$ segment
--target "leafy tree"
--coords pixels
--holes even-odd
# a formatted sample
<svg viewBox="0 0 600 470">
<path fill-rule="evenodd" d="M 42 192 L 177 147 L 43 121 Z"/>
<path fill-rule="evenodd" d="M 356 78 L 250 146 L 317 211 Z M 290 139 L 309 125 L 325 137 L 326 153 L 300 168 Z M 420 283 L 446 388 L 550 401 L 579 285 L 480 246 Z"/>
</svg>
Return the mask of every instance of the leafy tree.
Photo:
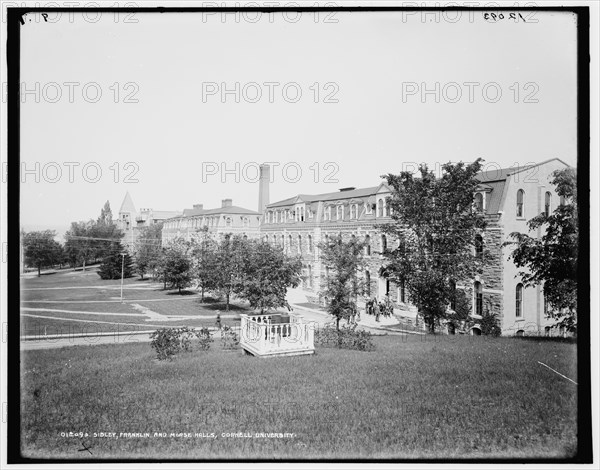
<svg viewBox="0 0 600 470">
<path fill-rule="evenodd" d="M 208 232 L 208 227 L 203 227 L 199 232 L 197 237 L 192 238 L 192 247 L 191 251 L 194 265 L 194 275 L 198 286 L 201 290 L 201 301 L 204 301 L 205 292 L 215 288 L 217 284 L 215 279 L 216 265 L 216 255 L 217 245 Z"/>
<path fill-rule="evenodd" d="M 72 266 L 75 267 L 80 264 L 82 265 L 84 272 L 87 262 L 94 258 L 95 248 L 93 242 L 94 234 L 93 227 L 95 222 L 89 221 L 71 222 L 71 228 L 65 233 L 65 252 Z"/>
<path fill-rule="evenodd" d="M 113 219 L 109 201 L 106 201 L 106 202 L 102 209 L 101 208 L 101 213 L 97 221 L 98 226 L 99 225 L 113 225 Z"/>
<path fill-rule="evenodd" d="M 217 292 L 226 298 L 226 310 L 229 311 L 231 296 L 239 289 L 238 285 L 241 281 L 242 273 L 242 258 L 248 255 L 248 240 L 244 240 L 240 235 L 233 236 L 228 234 L 223 236 L 217 244 L 214 259 L 214 287 Z"/>
<path fill-rule="evenodd" d="M 98 273 L 101 278 L 105 280 L 110 279 L 118 279 L 131 277 L 133 273 L 132 262 L 131 256 L 129 255 L 120 242 L 113 242 L 106 251 L 99 269 Z"/>
<path fill-rule="evenodd" d="M 547 315 L 557 321 L 557 325 L 563 326 L 569 331 L 577 332 L 577 305 L 578 251 L 579 238 L 576 171 L 572 168 L 554 171 L 552 183 L 564 203 L 560 205 L 550 214 L 542 213 L 528 221 L 529 231 L 545 227 L 545 233 L 539 238 L 516 232 L 510 234 L 512 241 L 505 242 L 505 246 L 516 245 L 511 257 L 517 267 L 524 269 L 518 273 L 525 287 L 543 284 L 543 294 L 548 306 Z"/>
<path fill-rule="evenodd" d="M 63 246 L 55 240 L 56 232 L 51 230 L 44 231 L 35 231 L 24 234 L 22 241 L 24 248 L 25 264 L 32 266 L 37 267 L 38 271 L 38 276 L 41 276 L 41 269 L 44 267 L 49 267 L 62 262 L 63 254 Z"/>
<path fill-rule="evenodd" d="M 348 319 L 358 308 L 356 302 L 358 296 L 364 292 L 364 281 L 360 279 L 358 274 L 364 267 L 363 252 L 364 254 L 365 243 L 354 238 L 345 242 L 340 234 L 338 238 L 331 239 L 328 243 L 320 243 L 321 257 L 323 265 L 331 269 L 325 288 L 321 290 L 321 295 L 328 299 L 327 311 L 336 319 L 336 327 L 339 331 L 339 324 L 341 319 Z"/>
<path fill-rule="evenodd" d="M 479 183 L 475 176 L 480 171 L 482 159 L 478 159 L 472 164 L 456 163 L 442 165 L 443 173 L 439 179 L 425 164 L 419 167 L 420 177 L 414 177 L 411 172 L 403 172 L 398 175 L 389 174 L 384 177 L 392 190 L 392 195 L 388 199 L 393 223 L 382 226 L 381 231 L 394 235 L 399 241 L 398 246 L 383 253 L 387 261 L 385 269 L 389 277 L 397 283 L 404 282 L 408 298 L 417 307 L 419 315 L 425 320 L 430 332 L 434 332 L 440 318 L 444 318 L 454 292 L 449 280 L 472 278 L 483 270 L 483 259 L 473 253 L 476 234 L 485 228 L 484 215 L 473 208 L 474 193 Z"/>
<path fill-rule="evenodd" d="M 241 273 L 242 281 L 235 286 L 235 293 L 248 301 L 253 309 L 260 309 L 261 313 L 267 310 L 279 307 L 289 307 L 286 297 L 288 287 L 297 287 L 300 281 L 300 276 L 302 268 L 302 262 L 300 258 L 293 258 L 286 255 L 280 247 L 272 246 L 266 242 L 253 240 L 239 245 L 245 252 L 241 257 Z"/>
<path fill-rule="evenodd" d="M 94 259 L 101 258 L 110 250 L 112 241 L 121 239 L 124 235 L 122 231 L 118 229 L 117 225 L 112 221 L 112 213 L 109 202 L 107 201 L 101 210 L 101 213 L 96 222 L 91 225 L 90 230 L 90 234 L 93 239 L 92 241 L 93 255 Z"/>
<path fill-rule="evenodd" d="M 162 231 L 163 223 L 151 225 L 141 228 L 140 232 L 135 244 L 134 252 L 136 263 L 136 269 L 142 280 L 145 274 L 154 267 L 154 261 L 160 257 L 162 245 Z"/>
<path fill-rule="evenodd" d="M 175 240 L 165 249 L 161 258 L 162 265 L 161 270 L 164 282 L 172 287 L 176 287 L 180 294 L 184 288 L 191 285 L 193 277 L 191 258 L 189 252 L 190 248 L 190 244 L 181 238 Z"/>
</svg>

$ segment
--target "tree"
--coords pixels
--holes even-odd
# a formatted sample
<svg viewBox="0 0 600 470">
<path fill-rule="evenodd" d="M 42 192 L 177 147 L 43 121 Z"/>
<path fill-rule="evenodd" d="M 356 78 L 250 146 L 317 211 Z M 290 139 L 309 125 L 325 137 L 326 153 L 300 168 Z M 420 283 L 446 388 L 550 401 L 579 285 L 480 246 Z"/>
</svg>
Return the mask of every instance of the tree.
<svg viewBox="0 0 600 470">
<path fill-rule="evenodd" d="M 131 277 L 133 272 L 131 256 L 126 251 L 120 242 L 117 241 L 110 244 L 109 248 L 106 251 L 99 269 L 98 273 L 101 278 L 105 280 L 110 279 L 118 279 Z"/>
<path fill-rule="evenodd" d="M 227 234 L 222 237 L 217 244 L 214 259 L 214 265 L 215 269 L 213 273 L 214 279 L 214 287 L 217 292 L 226 298 L 226 310 L 229 311 L 231 295 L 235 293 L 238 283 L 241 282 L 241 274 L 242 258 L 248 255 L 247 241 L 238 235 L 234 236 Z"/>
<path fill-rule="evenodd" d="M 181 295 L 182 290 L 190 285 L 193 278 L 191 258 L 189 252 L 190 248 L 190 244 L 181 238 L 175 240 L 164 250 L 164 254 L 162 258 L 162 267 L 161 269 L 164 282 L 170 284 L 171 287 L 176 287 Z"/>
<path fill-rule="evenodd" d="M 199 236 L 192 238 L 192 247 L 191 251 L 192 255 L 194 276 L 197 283 L 197 287 L 201 289 L 201 301 L 204 302 L 205 292 L 212 289 L 216 288 L 215 274 L 216 270 L 216 255 L 217 245 L 211 237 L 208 231 L 208 227 L 203 227 L 199 232 Z"/>
<path fill-rule="evenodd" d="M 241 245 L 245 251 L 241 257 L 241 282 L 235 286 L 235 293 L 248 301 L 253 309 L 260 309 L 261 314 L 267 310 L 285 306 L 289 308 L 286 298 L 288 287 L 297 287 L 300 281 L 300 276 L 302 268 L 302 262 L 300 258 L 286 256 L 280 247 L 275 247 L 266 242 L 253 240 Z"/>
<path fill-rule="evenodd" d="M 93 258 L 94 251 L 93 238 L 94 233 L 93 228 L 94 222 L 90 220 L 91 221 L 71 222 L 71 228 L 65 233 L 65 252 L 73 267 L 75 267 L 79 264 L 82 264 L 84 272 L 87 261 Z"/>
<path fill-rule="evenodd" d="M 41 276 L 41 268 L 51 266 L 62 262 L 63 252 L 63 246 L 55 240 L 56 232 L 51 230 L 44 231 L 35 231 L 24 234 L 22 241 L 24 248 L 25 263 L 31 266 L 37 267 L 38 271 L 38 277 Z"/>
<path fill-rule="evenodd" d="M 522 233 L 514 232 L 509 235 L 514 240 L 505 242 L 504 246 L 517 245 L 510 256 L 517 267 L 524 269 L 518 273 L 525 287 L 543 285 L 543 294 L 548 307 L 547 316 L 556 320 L 558 326 L 564 326 L 568 331 L 577 332 L 577 300 L 578 254 L 579 239 L 576 172 L 572 167 L 553 172 L 553 183 L 562 203 L 550 214 L 542 213 L 528 221 L 529 231 L 545 227 L 545 233 L 538 239 Z"/>
<path fill-rule="evenodd" d="M 106 201 L 106 202 L 102 209 L 101 208 L 101 213 L 97 221 L 98 226 L 99 225 L 113 225 L 112 211 L 111 210 L 109 201 Z"/>
<path fill-rule="evenodd" d="M 162 230 L 163 224 L 159 223 L 141 228 L 139 235 L 135 243 L 134 252 L 136 263 L 136 269 L 142 280 L 145 274 L 152 268 L 156 259 L 160 257 L 162 245 Z"/>
<path fill-rule="evenodd" d="M 327 279 L 327 284 L 320 294 L 328 300 L 327 310 L 336 320 L 336 326 L 339 331 L 340 319 L 348 319 L 357 309 L 357 297 L 364 292 L 364 281 L 360 279 L 358 274 L 364 267 L 363 252 L 364 254 L 365 243 L 353 238 L 345 242 L 340 234 L 338 237 L 331 240 L 327 243 L 320 243 L 321 257 L 323 265 L 328 267 L 332 270 Z"/>
<path fill-rule="evenodd" d="M 430 332 L 434 332 L 439 320 L 444 317 L 454 294 L 451 284 L 452 280 L 472 278 L 483 270 L 484 257 L 475 256 L 473 249 L 476 235 L 485 228 L 485 218 L 481 212 L 474 210 L 474 193 L 479 183 L 475 176 L 480 171 L 482 159 L 478 159 L 474 163 L 466 165 L 462 162 L 455 164 L 448 163 L 442 166 L 443 174 L 438 178 L 425 164 L 419 167 L 420 177 L 414 177 L 411 172 L 403 172 L 398 175 L 389 174 L 384 177 L 393 191 L 387 202 L 391 209 L 392 223 L 381 227 L 382 231 L 398 238 L 398 246 L 383 253 L 386 259 L 385 271 L 391 280 L 399 284 L 404 283 L 408 298 L 418 308 L 418 314 L 425 320 Z"/>
</svg>

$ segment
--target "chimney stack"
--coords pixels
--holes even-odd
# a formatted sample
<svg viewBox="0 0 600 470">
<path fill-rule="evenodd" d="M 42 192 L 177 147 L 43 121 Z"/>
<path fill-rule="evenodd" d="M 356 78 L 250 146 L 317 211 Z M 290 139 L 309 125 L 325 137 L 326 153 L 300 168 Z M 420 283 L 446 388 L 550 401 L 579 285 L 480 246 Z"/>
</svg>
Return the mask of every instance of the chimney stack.
<svg viewBox="0 0 600 470">
<path fill-rule="evenodd" d="M 202 210 L 203 208 L 203 204 L 194 204 L 193 206 L 193 210 L 194 209 Z"/>
<path fill-rule="evenodd" d="M 270 201 L 269 191 L 270 177 L 270 166 L 267 164 L 263 164 L 258 168 L 260 168 L 259 189 L 259 195 L 258 212 L 264 213 L 266 207 Z"/>
<path fill-rule="evenodd" d="M 223 199 L 222 202 L 222 208 L 232 207 L 232 199 Z"/>
</svg>

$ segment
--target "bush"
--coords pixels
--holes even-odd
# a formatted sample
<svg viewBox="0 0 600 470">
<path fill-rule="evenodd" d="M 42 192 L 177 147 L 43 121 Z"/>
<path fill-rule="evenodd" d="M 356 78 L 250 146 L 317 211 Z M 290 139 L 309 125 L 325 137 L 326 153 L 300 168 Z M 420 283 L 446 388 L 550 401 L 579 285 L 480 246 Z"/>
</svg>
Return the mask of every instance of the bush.
<svg viewBox="0 0 600 470">
<path fill-rule="evenodd" d="M 208 350 L 210 347 L 210 343 L 214 341 L 213 340 L 212 335 L 208 329 L 209 328 L 202 328 L 194 333 L 196 334 L 196 335 L 199 341 L 200 348 L 203 350 Z"/>
<path fill-rule="evenodd" d="M 213 343 L 212 335 L 207 328 L 203 328 L 198 331 L 185 327 L 180 328 L 165 328 L 159 329 L 151 334 L 151 347 L 156 351 L 158 360 L 172 360 L 174 356 L 180 352 L 188 352 L 192 351 L 192 339 L 197 336 L 201 350 L 208 350 L 212 341 Z"/>
<path fill-rule="evenodd" d="M 232 328 L 228 326 L 223 326 L 221 330 L 221 342 L 223 349 L 235 349 L 239 344 L 239 340 L 238 335 L 234 332 Z"/>
<path fill-rule="evenodd" d="M 335 347 L 343 349 L 350 349 L 364 351 L 371 351 L 375 349 L 371 333 L 361 329 L 357 329 L 355 324 L 350 327 L 343 326 L 338 330 L 332 326 L 328 326 L 315 332 L 315 343 L 325 347 Z"/>
<path fill-rule="evenodd" d="M 495 337 L 499 337 L 501 334 L 501 330 L 498 318 L 498 314 L 490 312 L 491 311 L 487 310 L 483 313 L 480 323 L 482 335 L 489 335 Z"/>
</svg>

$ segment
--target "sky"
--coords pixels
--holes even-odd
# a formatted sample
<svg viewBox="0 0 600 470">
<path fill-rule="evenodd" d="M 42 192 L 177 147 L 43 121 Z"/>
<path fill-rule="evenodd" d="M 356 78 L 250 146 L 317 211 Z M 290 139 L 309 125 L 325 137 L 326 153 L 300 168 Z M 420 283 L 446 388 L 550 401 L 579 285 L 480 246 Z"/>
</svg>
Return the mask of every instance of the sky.
<svg viewBox="0 0 600 470">
<path fill-rule="evenodd" d="M 222 199 L 233 198 L 233 204 L 256 210 L 258 205 L 257 164 L 272 161 L 271 203 L 301 193 L 324 193 L 351 186 L 377 186 L 383 174 L 400 172 L 423 162 L 434 168 L 449 161 L 472 161 L 481 156 L 487 168 L 515 167 L 556 157 L 576 166 L 576 18 L 567 12 L 523 14 L 526 21 L 485 21 L 482 12 L 463 12 L 461 17 L 382 12 L 340 12 L 328 17 L 323 12 L 295 15 L 204 15 L 200 13 L 136 14 L 129 18 L 107 13 L 98 18 L 76 14 L 26 19 L 21 29 L 21 73 L 22 87 L 21 122 L 21 223 L 25 230 L 49 228 L 64 232 L 73 221 L 97 218 L 105 201 L 109 200 L 115 217 L 127 190 L 138 209 L 179 210 L 203 203 L 205 208 L 219 207 Z"/>
</svg>

